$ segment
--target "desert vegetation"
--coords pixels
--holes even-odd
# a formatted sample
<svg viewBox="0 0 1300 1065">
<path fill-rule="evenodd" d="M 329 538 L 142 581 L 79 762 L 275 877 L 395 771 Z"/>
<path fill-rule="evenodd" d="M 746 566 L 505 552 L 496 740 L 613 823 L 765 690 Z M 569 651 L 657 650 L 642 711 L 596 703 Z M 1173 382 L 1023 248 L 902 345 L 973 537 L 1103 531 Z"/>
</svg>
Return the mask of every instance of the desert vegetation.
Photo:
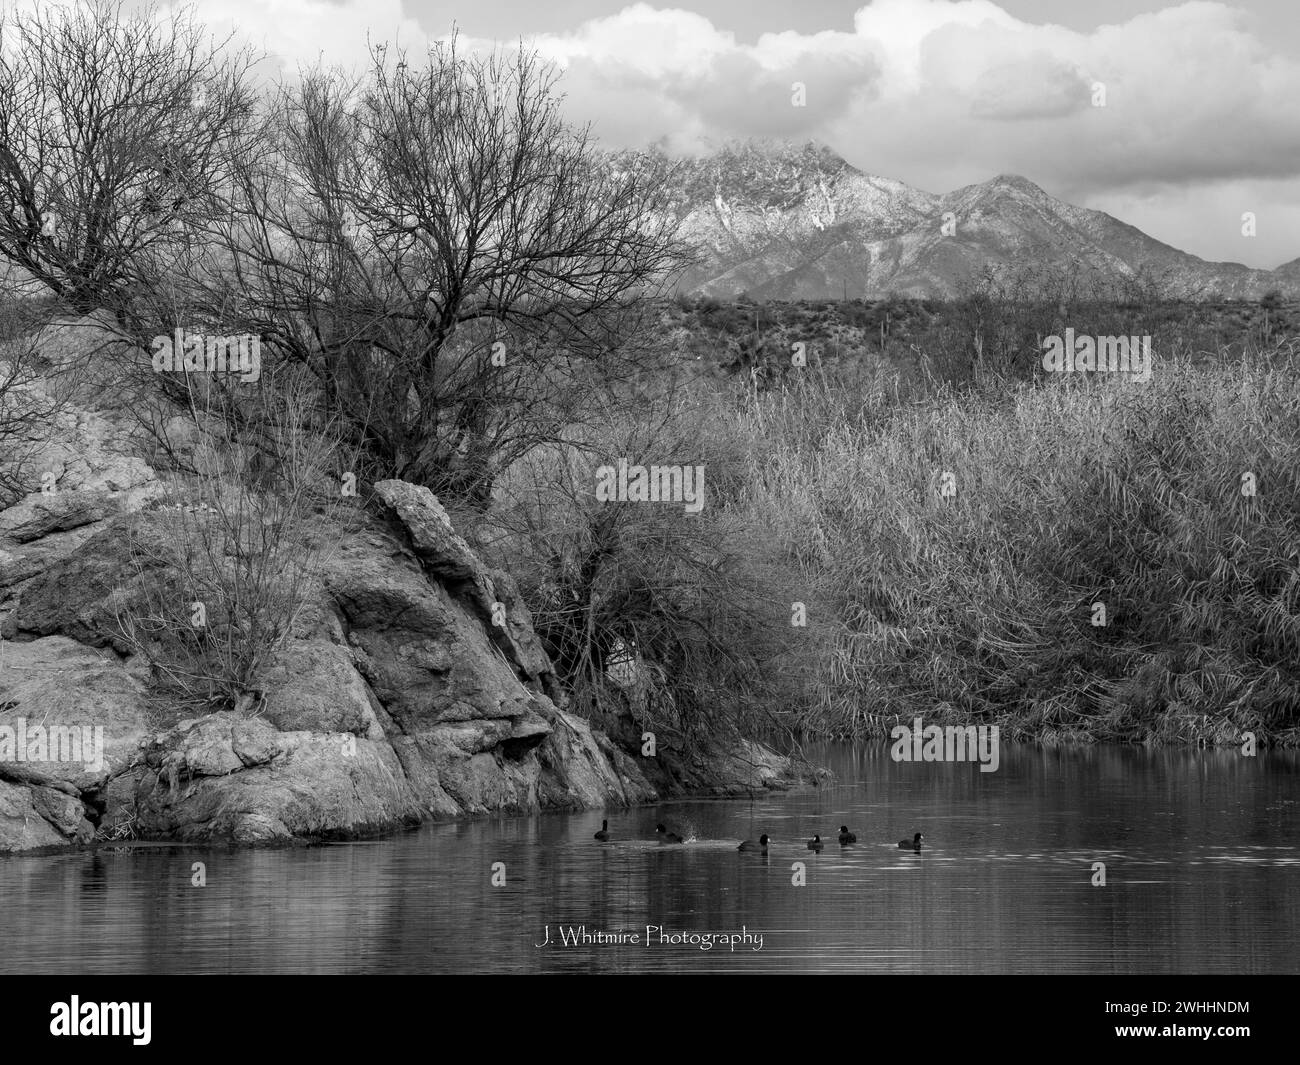
<svg viewBox="0 0 1300 1065">
<path fill-rule="evenodd" d="M 90 13 L 15 15 L 0 26 L 0 246 L 14 315 L 95 316 L 114 331 L 100 366 L 156 448 L 151 458 L 169 475 L 165 535 L 141 533 L 119 627 L 125 648 L 146 656 L 160 688 L 178 699 L 255 713 L 262 666 L 289 633 L 346 518 L 338 515 L 343 482 L 367 505 L 369 484 L 394 476 L 432 489 L 480 553 L 516 577 L 543 641 L 580 710 L 690 739 L 727 731 L 874 737 L 913 713 L 1002 726 L 1017 738 L 1235 743 L 1243 731 L 1294 744 L 1300 705 L 1300 386 L 1295 308 L 1279 297 L 1233 303 L 1166 299 L 1160 277 L 1132 276 L 1104 284 L 1072 273 L 989 272 L 948 302 L 882 293 L 876 299 L 774 304 L 672 293 L 683 263 L 671 167 L 638 167 L 563 121 L 556 72 L 524 50 L 483 56 L 447 42 L 418 57 L 377 45 L 363 74 L 317 69 L 272 88 L 255 82 L 256 58 L 209 41 L 193 22 L 104 6 Z M 1041 338 L 1068 327 L 1083 335 L 1151 335 L 1158 362 L 1146 385 L 1102 373 L 1051 375 L 1040 366 Z M 595 469 L 621 459 L 705 467 L 705 508 L 596 501 Z M 255 382 L 154 369 L 148 354 L 156 336 L 255 336 L 265 370 Z M 24 439 L 45 393 L 31 391 L 35 321 L 0 335 L 0 442 Z M 0 492 L 36 491 L 38 471 L 15 460 Z"/>
<path fill-rule="evenodd" d="M 158 716 L 165 721 L 179 713 L 219 709 L 255 714 L 264 698 L 260 683 L 273 656 L 292 635 L 300 616 L 321 598 L 320 579 L 350 524 L 355 500 L 334 477 L 340 463 L 338 439 L 304 425 L 310 408 L 293 382 L 276 382 L 254 422 L 260 433 L 254 444 L 241 441 L 229 420 L 207 416 L 199 443 L 190 452 L 189 472 L 172 478 L 131 528 L 128 545 L 131 570 L 116 595 L 117 644 L 148 662 L 156 682 L 155 705 L 170 708 Z M 275 455 L 271 465 L 262 456 Z"/>
<path fill-rule="evenodd" d="M 1123 300 L 1092 300 L 1064 314 L 1079 332 L 1152 334 L 1160 362 L 1146 385 L 1105 374 L 1044 374 L 1035 341 L 1062 321 L 1060 293 L 1045 285 L 1038 296 L 981 291 L 949 304 L 884 298 L 872 303 L 764 306 L 682 298 L 665 313 L 664 335 L 697 376 L 674 400 L 680 435 L 666 453 L 709 456 L 710 507 L 683 527 L 716 529 L 719 543 L 743 544 L 727 580 L 765 592 L 767 622 L 783 632 L 761 655 L 752 629 L 734 634 L 752 687 L 781 724 L 797 732 L 856 737 L 879 735 L 916 713 L 953 722 L 995 723 L 1019 738 L 1232 744 L 1247 731 L 1288 744 L 1297 740 L 1300 481 L 1296 469 L 1297 337 L 1285 306 L 1180 304 L 1150 292 Z M 658 663 L 624 603 L 595 620 L 605 646 L 629 641 Z M 599 561 L 611 581 L 635 572 L 644 559 L 638 536 L 626 529 Z M 666 671 L 676 707 L 719 674 L 715 662 L 698 678 L 689 667 Z M 529 545 L 578 527 L 562 510 L 541 509 Z M 557 591 L 541 577 L 527 584 L 533 607 L 544 617 Z M 791 345 L 803 341 L 811 357 L 807 367 L 791 365 Z M 502 557 L 527 557 L 517 538 L 506 537 Z M 666 684 L 664 671 L 645 674 L 651 697 Z M 877 340 L 886 321 L 902 351 Z M 806 624 L 791 625 L 793 604 L 806 606 Z M 663 518 L 644 506 L 643 531 Z M 691 557 L 683 545 L 672 546 L 671 558 Z M 956 491 L 942 494 L 946 473 Z"/>
</svg>

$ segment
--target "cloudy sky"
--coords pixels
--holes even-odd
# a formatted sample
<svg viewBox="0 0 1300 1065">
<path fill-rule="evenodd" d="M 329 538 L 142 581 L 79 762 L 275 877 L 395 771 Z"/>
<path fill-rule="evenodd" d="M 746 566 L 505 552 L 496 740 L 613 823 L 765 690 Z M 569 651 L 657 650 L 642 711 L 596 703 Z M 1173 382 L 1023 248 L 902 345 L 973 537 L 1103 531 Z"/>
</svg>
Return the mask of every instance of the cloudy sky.
<svg viewBox="0 0 1300 1065">
<path fill-rule="evenodd" d="M 756 136 L 823 140 L 858 167 L 937 193 L 1006 172 L 1022 174 L 1064 200 L 1110 212 L 1170 244 L 1208 258 L 1270 268 L 1300 255 L 1300 26 L 1293 0 L 1167 4 L 1134 0 L 686 0 L 670 5 L 599 0 L 197 0 L 198 15 L 215 28 L 236 28 L 289 72 L 308 62 L 361 65 L 368 38 L 397 41 L 412 50 L 456 27 L 473 42 L 526 42 L 562 65 L 570 114 L 610 145 L 640 145 L 664 137 L 684 152 L 730 137 Z M 1244 238 L 1240 216 L 1250 210 L 1257 216 L 1257 236 Z M 792 83 L 804 84 L 806 107 L 792 106 Z M 1094 84 L 1105 85 L 1105 106 L 1094 106 Z"/>
</svg>

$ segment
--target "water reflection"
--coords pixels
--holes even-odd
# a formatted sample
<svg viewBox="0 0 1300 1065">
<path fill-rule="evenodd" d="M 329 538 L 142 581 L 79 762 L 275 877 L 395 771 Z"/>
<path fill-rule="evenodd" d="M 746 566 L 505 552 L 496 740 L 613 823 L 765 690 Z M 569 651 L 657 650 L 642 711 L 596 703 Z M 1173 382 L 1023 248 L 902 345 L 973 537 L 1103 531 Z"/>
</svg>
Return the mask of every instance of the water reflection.
<svg viewBox="0 0 1300 1065">
<path fill-rule="evenodd" d="M 433 825 L 395 839 L 303 849 L 249 852 L 179 846 L 125 848 L 0 862 L 0 972 L 532 972 L 739 971 L 1000 972 L 1294 972 L 1300 920 L 1300 844 L 1295 815 L 1300 798 L 1300 764 L 1294 754 L 1156 751 L 1121 748 L 1044 749 L 1004 746 L 1000 771 L 983 775 L 974 764 L 894 764 L 884 747 L 810 750 L 838 773 L 834 787 L 749 800 L 680 802 L 626 812 L 607 811 L 613 841 L 595 842 L 601 811 Z M 560 928 L 639 936 L 639 942 L 561 944 Z M 774 840 L 767 854 L 736 853 L 738 842 L 768 832 Z M 653 838 L 657 821 L 696 840 L 662 847 Z M 701 949 L 702 933 L 743 934 L 752 938 Z M 897 841 L 919 831 L 926 837 L 921 854 L 898 849 Z M 842 823 L 858 834 L 859 843 L 842 849 L 833 838 Z M 194 862 L 206 864 L 206 887 L 192 886 Z M 828 841 L 821 854 L 804 846 L 815 832 Z M 1105 862 L 1106 886 L 1092 886 L 1096 862 Z M 504 886 L 492 886 L 494 863 L 504 863 Z"/>
</svg>

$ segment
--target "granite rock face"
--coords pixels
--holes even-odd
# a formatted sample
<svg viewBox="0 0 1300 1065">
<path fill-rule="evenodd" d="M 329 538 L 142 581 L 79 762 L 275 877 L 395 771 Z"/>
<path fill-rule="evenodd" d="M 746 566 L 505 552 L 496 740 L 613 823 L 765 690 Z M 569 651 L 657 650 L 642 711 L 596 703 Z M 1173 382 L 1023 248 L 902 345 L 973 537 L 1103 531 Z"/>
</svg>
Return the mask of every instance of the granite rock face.
<svg viewBox="0 0 1300 1065">
<path fill-rule="evenodd" d="M 123 637 L 122 618 L 140 594 L 141 561 L 131 544 L 164 543 L 170 532 L 158 475 L 144 460 L 112 445 L 121 425 L 100 412 L 81 409 L 60 420 L 34 473 L 50 474 L 0 514 L 0 854 L 128 838 L 260 844 L 378 834 L 429 820 L 504 811 L 620 806 L 656 800 L 661 786 L 711 789 L 705 768 L 648 778 L 643 761 L 566 708 L 564 694 L 513 580 L 481 562 L 429 489 L 392 479 L 375 485 L 375 503 L 338 528 L 321 516 L 321 535 L 335 544 L 291 633 L 241 707 L 178 721 L 175 707 L 161 706 L 148 666 Z M 761 759 L 741 756 L 758 786 L 786 786 L 792 778 L 791 764 L 766 751 Z"/>
<path fill-rule="evenodd" d="M 6 590 L 13 602 L 0 673 L 0 726 L 23 732 L 27 748 L 34 725 L 102 735 L 103 755 L 92 768 L 82 763 L 0 757 L 0 849 L 19 850 L 86 841 L 92 821 L 102 836 L 257 843 L 373 834 L 435 817 L 642 802 L 656 794 L 632 760 L 613 758 L 585 721 L 560 709 L 546 692 L 560 690 L 511 581 L 487 569 L 453 532 L 429 490 L 386 481 L 379 493 L 403 504 L 348 530 L 322 576 L 319 598 L 265 672 L 252 717 L 220 712 L 159 730 L 143 664 L 127 656 L 117 619 L 134 594 L 130 543 L 165 532 L 156 511 L 105 515 L 92 522 L 96 531 Z M 19 551 L 23 543 L 10 535 L 6 550 Z"/>
</svg>

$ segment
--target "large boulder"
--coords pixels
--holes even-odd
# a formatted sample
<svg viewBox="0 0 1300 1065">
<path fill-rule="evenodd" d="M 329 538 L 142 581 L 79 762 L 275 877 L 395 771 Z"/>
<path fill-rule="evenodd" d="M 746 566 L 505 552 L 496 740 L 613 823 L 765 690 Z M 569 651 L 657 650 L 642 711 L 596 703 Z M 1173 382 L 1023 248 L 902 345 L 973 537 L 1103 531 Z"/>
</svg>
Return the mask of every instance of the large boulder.
<svg viewBox="0 0 1300 1065">
<path fill-rule="evenodd" d="M 0 778 L 0 853 L 30 851 L 90 842 L 95 830 L 86 816 L 87 810 L 81 801 L 57 789 L 35 784 L 16 784 Z"/>
<path fill-rule="evenodd" d="M 434 818 L 494 812 L 632 804 L 656 799 L 656 786 L 709 785 L 707 766 L 648 780 L 644 765 L 584 719 L 566 711 L 564 694 L 513 580 L 483 563 L 429 489 L 392 479 L 378 483 L 372 509 L 311 518 L 313 541 L 325 546 L 320 570 L 307 581 L 292 630 L 235 710 L 204 714 L 169 703 L 123 623 L 151 600 L 143 594 L 150 581 L 181 579 L 167 567 L 179 520 L 193 533 L 214 516 L 155 506 L 164 490 L 120 396 L 95 405 L 83 388 L 77 406 L 60 412 L 47 433 L 26 441 L 30 493 L 0 512 L 0 852 L 75 845 L 93 837 L 195 840 L 258 844 L 372 834 Z M 100 365 L 98 352 L 122 347 L 102 320 L 63 323 L 48 335 L 50 365 Z M 779 783 L 783 767 L 758 746 L 718 757 L 731 785 Z M 48 744 L 31 759 L 3 758 L 6 725 L 15 735 L 20 722 Z M 78 737 L 103 738 L 102 758 L 67 757 L 73 729 Z M 194 448 L 201 433 L 163 422 L 168 438 Z M 48 747 L 49 729 L 59 729 L 60 746 Z"/>
<path fill-rule="evenodd" d="M 112 781 L 102 831 L 110 835 L 259 844 L 285 842 L 295 839 L 357 836 L 417 823 L 425 815 L 388 744 L 359 739 L 348 733 L 279 732 L 264 722 L 226 712 L 183 723 L 154 739 L 138 765 Z"/>
<path fill-rule="evenodd" d="M 584 721 L 563 713 L 547 693 L 559 690 L 513 581 L 483 565 L 450 525 L 445 512 L 427 488 L 391 481 L 376 486 L 388 522 L 350 535 L 330 564 L 323 581 L 338 610 L 358 667 L 386 714 L 386 732 L 409 780 L 431 816 L 648 801 L 656 794 L 632 761 L 623 759 L 616 767 Z"/>
<path fill-rule="evenodd" d="M 13 778 L 21 767 L 40 774 L 44 780 L 63 782 L 78 793 L 95 791 L 132 761 L 149 731 L 145 678 L 139 663 L 124 664 L 114 653 L 90 648 L 64 636 L 53 636 L 22 643 L 6 642 L 0 646 L 0 736 L 4 729 L 40 729 L 46 752 L 39 761 L 5 759 L 0 738 L 0 778 Z M 79 753 L 77 760 L 59 760 L 59 754 Z M 75 741 L 79 752 L 69 752 L 69 745 Z"/>
<path fill-rule="evenodd" d="M 413 551 L 428 577 L 442 585 L 489 626 L 488 632 L 510 662 L 527 680 L 539 684 L 554 701 L 562 704 L 562 697 L 550 662 L 532 626 L 531 617 L 512 579 L 502 571 L 489 569 L 454 529 L 445 510 L 429 488 L 391 479 L 375 484 L 375 494 L 392 518 L 401 525 Z"/>
<path fill-rule="evenodd" d="M 380 742 L 386 737 L 378 719 L 375 702 L 364 679 L 356 669 L 351 652 L 343 646 L 319 640 L 292 642 L 277 655 L 261 681 L 264 698 L 261 714 L 271 724 L 282 731 L 344 732 Z"/>
<path fill-rule="evenodd" d="M 14 848 L 77 841 L 93 821 L 102 836 L 276 842 L 300 838 L 367 834 L 433 817 L 648 801 L 657 795 L 637 766 L 581 719 L 563 712 L 547 694 L 559 689 L 513 581 L 485 567 L 446 521 L 445 513 L 428 490 L 386 481 L 387 503 L 377 516 L 354 515 L 346 532 L 321 526 L 320 537 L 334 540 L 289 638 L 273 655 L 241 713 L 217 713 L 166 726 L 167 711 L 151 693 L 149 668 L 131 650 L 121 627 L 172 532 L 167 511 L 111 508 L 33 524 L 31 515 L 65 513 L 32 498 L 10 523 L 0 573 L 20 570 L 4 646 L 12 668 L 0 684 L 9 717 L 57 707 L 50 720 L 104 728 L 106 758 L 100 767 L 54 764 L 0 770 L 9 787 L 30 792 L 26 807 L 14 795 L 9 805 L 28 828 L 9 834 Z M 49 789 L 62 789 L 66 810 L 36 801 Z M 80 538 L 42 553 L 32 549 L 75 534 Z M 37 826 L 28 810 L 54 815 Z"/>
</svg>

